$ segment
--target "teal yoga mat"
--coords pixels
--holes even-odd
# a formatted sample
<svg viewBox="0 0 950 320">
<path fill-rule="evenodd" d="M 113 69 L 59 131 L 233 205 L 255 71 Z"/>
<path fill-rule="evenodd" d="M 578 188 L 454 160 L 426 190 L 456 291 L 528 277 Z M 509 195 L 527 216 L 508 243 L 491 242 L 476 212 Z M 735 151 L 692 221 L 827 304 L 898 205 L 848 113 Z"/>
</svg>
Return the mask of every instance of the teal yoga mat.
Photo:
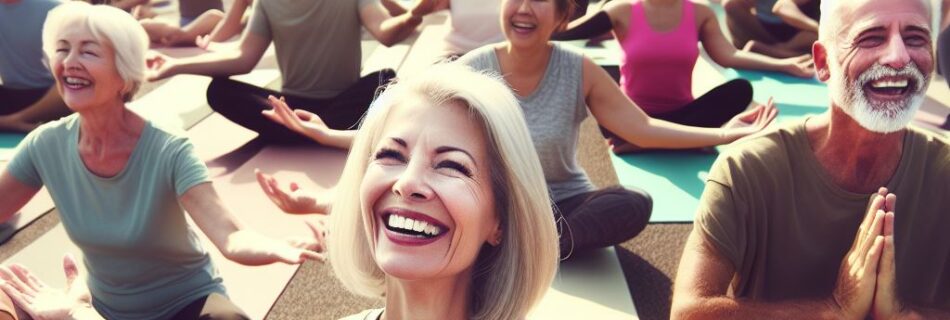
<svg viewBox="0 0 950 320">
<path fill-rule="evenodd" d="M 693 151 L 656 151 L 621 156 L 610 155 L 621 185 L 637 187 L 646 190 L 653 197 L 654 205 L 650 222 L 692 222 L 704 187 L 706 175 L 718 154 Z M 822 113 L 827 109 L 828 92 L 826 85 L 814 79 L 797 78 L 778 73 L 754 71 L 725 69 L 723 75 L 726 79 L 743 78 L 751 82 L 754 89 L 754 100 L 763 103 L 772 96 L 779 109 L 778 123 L 797 120 L 807 116 Z"/>
<path fill-rule="evenodd" d="M 0 161 L 8 161 L 13 155 L 14 150 L 20 142 L 25 136 L 25 134 L 15 133 L 0 133 Z"/>
</svg>

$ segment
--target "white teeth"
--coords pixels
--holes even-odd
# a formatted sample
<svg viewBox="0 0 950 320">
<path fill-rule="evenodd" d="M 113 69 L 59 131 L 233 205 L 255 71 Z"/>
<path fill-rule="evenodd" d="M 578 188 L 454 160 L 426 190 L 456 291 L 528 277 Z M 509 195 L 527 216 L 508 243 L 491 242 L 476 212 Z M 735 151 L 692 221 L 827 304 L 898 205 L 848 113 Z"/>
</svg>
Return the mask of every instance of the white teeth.
<svg viewBox="0 0 950 320">
<path fill-rule="evenodd" d="M 66 83 L 72 85 L 88 85 L 91 83 L 87 80 L 78 78 L 70 77 L 66 77 L 65 80 Z"/>
<path fill-rule="evenodd" d="M 427 222 L 404 217 L 395 214 L 391 214 L 386 222 L 387 226 L 393 229 L 399 229 L 417 232 L 426 234 L 430 236 L 436 236 L 442 233 L 440 228 Z"/>
<path fill-rule="evenodd" d="M 519 28 L 533 28 L 536 26 L 533 24 L 525 23 L 513 22 L 512 25 Z"/>
<path fill-rule="evenodd" d="M 905 88 L 909 85 L 909 81 L 905 79 L 906 80 L 889 81 L 885 81 L 883 80 L 871 82 L 871 86 L 874 88 Z"/>
</svg>

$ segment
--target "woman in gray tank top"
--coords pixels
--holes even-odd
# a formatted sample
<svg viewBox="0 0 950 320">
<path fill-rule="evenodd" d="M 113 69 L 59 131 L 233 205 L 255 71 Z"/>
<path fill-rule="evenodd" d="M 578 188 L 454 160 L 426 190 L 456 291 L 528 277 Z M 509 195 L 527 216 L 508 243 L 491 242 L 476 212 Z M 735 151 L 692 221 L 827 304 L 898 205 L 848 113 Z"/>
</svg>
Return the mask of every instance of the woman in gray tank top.
<svg viewBox="0 0 950 320">
<path fill-rule="evenodd" d="M 644 148 L 695 148 L 728 143 L 763 129 L 775 118 L 777 111 L 772 105 L 758 107 L 737 116 L 721 128 L 689 127 L 651 118 L 626 97 L 607 73 L 590 59 L 549 39 L 554 32 L 564 27 L 573 10 L 572 0 L 505 0 L 502 5 L 501 22 L 507 42 L 478 48 L 458 60 L 477 69 L 495 71 L 502 75 L 515 92 L 520 101 L 554 201 L 561 215 L 561 255 L 566 257 L 575 251 L 619 244 L 637 235 L 648 222 L 652 204 L 650 197 L 643 191 L 614 187 L 597 190 L 577 163 L 577 143 L 580 123 L 590 114 L 604 127 L 624 139 Z"/>
</svg>

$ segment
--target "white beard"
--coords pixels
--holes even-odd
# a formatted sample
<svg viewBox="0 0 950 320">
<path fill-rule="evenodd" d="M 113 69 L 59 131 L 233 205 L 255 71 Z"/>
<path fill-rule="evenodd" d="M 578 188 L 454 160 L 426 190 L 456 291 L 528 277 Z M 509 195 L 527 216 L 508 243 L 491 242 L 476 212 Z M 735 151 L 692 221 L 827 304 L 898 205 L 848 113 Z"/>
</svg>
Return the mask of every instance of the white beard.
<svg viewBox="0 0 950 320">
<path fill-rule="evenodd" d="M 831 96 L 840 107 L 842 111 L 848 115 L 864 128 L 870 131 L 880 133 L 891 133 L 904 129 L 912 120 L 923 101 L 926 93 L 925 89 L 929 87 L 930 77 L 924 76 L 915 63 L 911 62 L 902 69 L 896 70 L 877 63 L 866 70 L 855 80 L 849 82 L 844 76 L 844 72 L 831 71 L 831 78 L 828 84 Z M 904 76 L 913 79 L 913 87 L 909 96 L 901 101 L 870 102 L 864 92 L 864 85 L 887 76 Z"/>
</svg>

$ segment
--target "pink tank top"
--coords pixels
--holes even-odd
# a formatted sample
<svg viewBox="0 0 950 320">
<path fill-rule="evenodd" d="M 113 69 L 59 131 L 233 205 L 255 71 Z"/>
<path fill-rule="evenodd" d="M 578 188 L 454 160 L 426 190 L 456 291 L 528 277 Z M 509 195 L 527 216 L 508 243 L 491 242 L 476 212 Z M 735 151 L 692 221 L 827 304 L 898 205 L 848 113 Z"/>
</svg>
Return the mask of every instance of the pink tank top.
<svg viewBox="0 0 950 320">
<path fill-rule="evenodd" d="M 620 69 L 621 76 L 620 85 L 625 94 L 647 113 L 653 115 L 674 111 L 693 101 L 692 88 L 692 73 L 699 55 L 697 30 L 694 15 L 694 4 L 689 0 L 683 0 L 683 10 L 680 25 L 669 32 L 655 32 L 647 21 L 642 0 L 632 5 L 629 31 L 621 43 L 623 54 Z"/>
</svg>

